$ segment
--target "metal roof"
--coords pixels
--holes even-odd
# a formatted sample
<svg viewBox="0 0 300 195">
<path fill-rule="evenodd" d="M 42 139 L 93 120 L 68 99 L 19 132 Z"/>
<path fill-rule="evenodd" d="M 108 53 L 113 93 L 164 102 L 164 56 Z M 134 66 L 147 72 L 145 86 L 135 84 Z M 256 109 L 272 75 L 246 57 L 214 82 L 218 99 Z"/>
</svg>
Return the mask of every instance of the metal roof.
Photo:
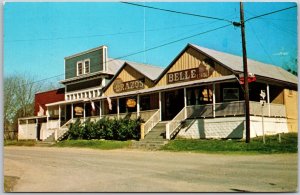
<svg viewBox="0 0 300 195">
<path fill-rule="evenodd" d="M 128 64 L 139 72 L 147 77 L 153 81 L 163 72 L 164 68 L 152 65 L 139 63 L 126 61 L 127 65 Z"/>
<path fill-rule="evenodd" d="M 298 82 L 298 77 L 279 67 L 274 65 L 262 63 L 263 62 L 256 61 L 248 58 L 248 72 L 257 75 L 274 79 L 291 83 L 297 84 Z M 230 54 L 198 46 L 199 45 L 192 44 L 188 44 L 193 47 L 199 51 L 210 56 L 212 58 L 236 72 L 243 72 L 243 58 L 240 56 Z"/>
</svg>

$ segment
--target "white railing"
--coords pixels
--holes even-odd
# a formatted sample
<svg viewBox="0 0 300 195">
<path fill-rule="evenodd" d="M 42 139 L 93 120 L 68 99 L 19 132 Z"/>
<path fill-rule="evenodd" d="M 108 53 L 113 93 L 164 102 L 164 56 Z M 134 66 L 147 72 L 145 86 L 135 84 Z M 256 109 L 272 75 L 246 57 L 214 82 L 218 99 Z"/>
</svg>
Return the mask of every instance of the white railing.
<svg viewBox="0 0 300 195">
<path fill-rule="evenodd" d="M 144 135 L 145 135 L 151 131 L 155 125 L 157 125 L 160 120 L 160 110 L 158 110 L 145 122 L 144 127 Z"/>
<path fill-rule="evenodd" d="M 76 121 L 76 118 L 72 118 L 74 119 L 71 119 L 68 121 L 62 126 L 56 129 L 55 134 L 55 140 L 57 140 L 66 133 L 69 129 L 70 124 Z"/>
<path fill-rule="evenodd" d="M 245 115 L 245 101 L 233 101 L 235 102 L 230 102 L 216 103 L 215 105 L 211 104 L 201 105 L 194 105 L 188 106 L 182 109 L 171 121 L 167 123 L 166 128 L 166 139 L 171 139 L 178 129 L 184 120 L 188 119 L 205 118 L 209 117 L 210 118 L 218 117 L 235 116 L 241 116 Z M 272 117 L 286 117 L 285 105 L 281 104 L 265 104 L 263 107 L 259 102 L 249 101 L 250 111 L 250 115 L 259 116 L 263 116 L 261 115 Z M 270 107 L 270 112 L 269 110 Z"/>
<path fill-rule="evenodd" d="M 208 104 L 204 105 L 197 105 L 187 106 L 186 109 L 186 118 L 197 118 L 202 117 L 204 118 L 209 117 L 213 117 L 213 105 L 211 104 Z"/>
<path fill-rule="evenodd" d="M 187 110 L 185 106 L 173 119 L 173 120 L 167 123 L 166 126 L 166 139 L 170 140 L 175 132 L 175 131 L 187 117 Z"/>
<path fill-rule="evenodd" d="M 265 104 L 263 107 L 260 102 L 255 102 L 251 101 L 250 104 L 250 115 L 259 116 L 269 116 L 269 108 L 268 104 Z"/>
<path fill-rule="evenodd" d="M 281 104 L 270 104 L 270 116 L 281 117 L 286 117 L 286 110 L 285 105 Z M 295 109 L 297 109 L 296 107 Z"/>
<path fill-rule="evenodd" d="M 215 117 L 219 117 L 232 116 L 244 115 L 245 113 L 245 101 L 235 101 L 231 102 L 227 102 L 217 103 L 215 105 Z"/>
<path fill-rule="evenodd" d="M 55 129 L 60 127 L 59 123 L 61 122 L 58 120 L 49 120 L 48 123 L 48 129 Z"/>
</svg>

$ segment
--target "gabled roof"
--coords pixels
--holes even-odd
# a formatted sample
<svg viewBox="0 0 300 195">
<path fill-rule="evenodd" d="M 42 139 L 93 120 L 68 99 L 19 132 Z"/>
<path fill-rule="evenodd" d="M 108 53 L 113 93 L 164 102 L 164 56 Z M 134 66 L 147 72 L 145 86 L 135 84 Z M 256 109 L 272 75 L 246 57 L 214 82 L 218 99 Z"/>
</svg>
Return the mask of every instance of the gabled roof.
<svg viewBox="0 0 300 195">
<path fill-rule="evenodd" d="M 294 75 L 285 70 L 280 67 L 274 65 L 268 64 L 253 60 L 248 58 L 247 63 L 248 61 L 248 72 L 257 75 L 274 79 L 291 83 L 297 84 L 298 82 L 298 78 Z M 214 50 L 198 46 L 199 45 L 189 44 L 190 46 L 194 48 L 200 52 L 205 54 L 229 68 L 236 72 L 243 72 L 243 59 L 242 57 Z"/>
<path fill-rule="evenodd" d="M 163 72 L 164 68 L 152 65 L 139 63 L 133 62 L 129 62 L 127 61 L 125 62 L 140 73 L 144 75 L 149 78 L 149 79 L 153 81 Z"/>
<path fill-rule="evenodd" d="M 126 66 L 129 66 L 152 81 L 153 81 L 162 73 L 164 69 L 160 67 L 152 65 L 139 63 L 126 61 L 120 69 L 116 72 L 114 76 L 104 88 L 104 91 L 112 84 L 115 79 Z"/>
<path fill-rule="evenodd" d="M 165 69 L 159 76 L 154 83 L 160 82 L 159 81 L 167 72 L 188 48 L 193 48 L 204 55 L 216 61 L 223 66 L 229 70 L 236 74 L 243 72 L 243 59 L 241 56 L 237 56 L 232 54 L 222 52 L 206 48 L 193 44 L 188 44 L 174 59 Z M 262 63 L 248 58 L 248 72 L 253 73 L 257 76 L 259 76 L 280 81 L 296 84 L 298 83 L 298 78 L 294 75 L 285 70 L 280 67 L 274 65 Z"/>
</svg>

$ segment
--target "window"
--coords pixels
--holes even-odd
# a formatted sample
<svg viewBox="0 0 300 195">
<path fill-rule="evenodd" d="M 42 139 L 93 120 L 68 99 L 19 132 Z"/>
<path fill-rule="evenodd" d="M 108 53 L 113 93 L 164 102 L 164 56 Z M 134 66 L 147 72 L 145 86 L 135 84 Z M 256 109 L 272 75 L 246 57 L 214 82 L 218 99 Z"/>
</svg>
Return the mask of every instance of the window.
<svg viewBox="0 0 300 195">
<path fill-rule="evenodd" d="M 83 74 L 87 74 L 90 73 L 90 59 L 87 59 L 83 61 L 78 61 L 77 64 L 77 76 L 79 76 Z"/>
<path fill-rule="evenodd" d="M 90 60 L 88 59 L 84 61 L 84 74 L 90 73 Z"/>
<path fill-rule="evenodd" d="M 223 100 L 226 101 L 238 101 L 239 99 L 239 89 L 237 88 L 223 88 Z"/>
<path fill-rule="evenodd" d="M 84 74 L 83 73 L 83 64 L 80 60 L 80 62 L 77 62 L 77 76 Z"/>
</svg>

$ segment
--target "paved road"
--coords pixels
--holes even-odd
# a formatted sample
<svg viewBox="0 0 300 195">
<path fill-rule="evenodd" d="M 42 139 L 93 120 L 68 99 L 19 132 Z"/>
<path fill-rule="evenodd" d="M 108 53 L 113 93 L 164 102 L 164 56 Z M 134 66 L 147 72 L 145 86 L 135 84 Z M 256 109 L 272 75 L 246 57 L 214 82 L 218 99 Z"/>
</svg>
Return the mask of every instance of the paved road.
<svg viewBox="0 0 300 195">
<path fill-rule="evenodd" d="M 236 192 L 240 191 L 261 192 L 295 192 L 297 188 L 297 154 L 265 155 L 235 155 L 180 153 L 153 151 L 127 150 L 116 150 L 108 151 L 88 149 L 58 148 L 38 147 L 4 147 L 4 175 L 9 176 L 16 176 L 20 178 L 17 184 L 14 188 L 14 192 Z"/>
</svg>

